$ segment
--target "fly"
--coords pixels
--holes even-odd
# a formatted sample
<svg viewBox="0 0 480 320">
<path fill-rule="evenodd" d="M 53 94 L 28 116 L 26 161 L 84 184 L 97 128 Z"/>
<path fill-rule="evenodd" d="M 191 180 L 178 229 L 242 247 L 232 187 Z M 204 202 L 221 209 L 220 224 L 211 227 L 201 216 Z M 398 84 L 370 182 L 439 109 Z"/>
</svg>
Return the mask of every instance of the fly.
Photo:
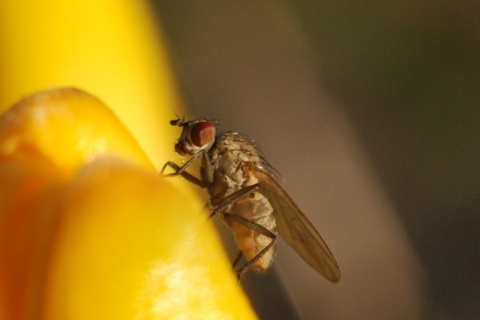
<svg viewBox="0 0 480 320">
<path fill-rule="evenodd" d="M 340 271 L 336 260 L 324 241 L 311 223 L 275 179 L 274 170 L 264 158 L 253 141 L 235 132 L 216 134 L 216 122 L 207 120 L 190 120 L 177 119 L 170 121 L 171 125 L 181 127 L 183 132 L 175 145 L 175 151 L 181 155 L 192 156 L 182 167 L 170 161 L 163 166 L 162 173 L 168 165 L 176 171 L 166 176 L 180 176 L 208 191 L 213 209 L 211 217 L 218 214 L 231 230 L 240 251 L 234 263 L 234 268 L 243 253 L 247 262 L 235 272 L 240 280 L 250 267 L 257 271 L 263 271 L 269 268 L 273 260 L 276 239 L 278 232 L 294 250 L 315 270 L 334 283 L 340 279 Z M 201 161 L 200 179 L 185 170 L 199 157 Z"/>
</svg>

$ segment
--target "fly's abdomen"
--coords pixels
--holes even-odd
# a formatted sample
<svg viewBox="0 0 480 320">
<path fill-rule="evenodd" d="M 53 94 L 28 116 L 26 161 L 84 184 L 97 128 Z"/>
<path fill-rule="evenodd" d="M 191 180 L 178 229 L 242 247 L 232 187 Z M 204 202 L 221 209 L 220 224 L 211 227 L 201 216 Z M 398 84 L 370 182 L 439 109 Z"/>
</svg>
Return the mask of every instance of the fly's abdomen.
<svg viewBox="0 0 480 320">
<path fill-rule="evenodd" d="M 248 261 L 257 259 L 253 264 L 253 268 L 259 271 L 262 271 L 268 268 L 273 260 L 274 252 L 274 248 L 273 243 L 277 234 L 275 220 L 273 214 L 273 209 L 268 199 L 258 192 L 253 192 L 244 198 L 236 202 L 227 213 L 236 215 L 241 217 L 241 219 L 229 219 L 225 217 L 224 219 L 231 229 L 238 246 Z M 245 224 L 245 220 L 250 221 Z"/>
</svg>

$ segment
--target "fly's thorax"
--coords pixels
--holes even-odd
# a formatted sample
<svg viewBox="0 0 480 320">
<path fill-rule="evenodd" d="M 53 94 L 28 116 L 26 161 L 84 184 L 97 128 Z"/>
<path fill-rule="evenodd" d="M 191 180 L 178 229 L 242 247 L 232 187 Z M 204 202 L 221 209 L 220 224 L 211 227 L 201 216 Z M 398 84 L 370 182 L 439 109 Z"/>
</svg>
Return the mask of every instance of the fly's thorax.
<svg viewBox="0 0 480 320">
<path fill-rule="evenodd" d="M 227 196 L 237 190 L 237 186 L 235 182 L 221 170 L 215 170 L 213 176 L 213 181 L 208 185 L 207 190 L 211 198 L 210 201 L 212 205 L 216 206 L 220 204 Z"/>
<path fill-rule="evenodd" d="M 258 170 L 265 170 L 265 167 L 269 165 L 263 158 L 260 152 L 253 141 L 235 132 L 228 132 L 216 137 L 216 142 L 209 151 L 209 156 L 211 160 L 214 171 L 220 171 L 231 179 L 239 188 L 243 187 L 249 178 L 245 173 L 243 169 L 247 163 L 249 167 L 254 167 Z"/>
<path fill-rule="evenodd" d="M 220 135 L 216 137 L 216 142 L 213 148 L 212 152 L 216 153 L 217 157 L 222 157 L 226 153 L 233 154 L 237 157 L 239 161 L 244 161 L 253 162 L 260 165 L 265 161 L 253 140 L 246 137 L 235 132 L 228 132 Z"/>
</svg>

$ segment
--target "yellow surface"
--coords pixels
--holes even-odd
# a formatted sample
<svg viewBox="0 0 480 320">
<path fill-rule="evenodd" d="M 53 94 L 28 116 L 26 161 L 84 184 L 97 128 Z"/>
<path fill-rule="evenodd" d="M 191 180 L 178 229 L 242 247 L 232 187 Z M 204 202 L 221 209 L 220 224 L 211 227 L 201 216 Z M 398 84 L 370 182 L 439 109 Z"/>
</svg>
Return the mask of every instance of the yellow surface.
<svg viewBox="0 0 480 320">
<path fill-rule="evenodd" d="M 254 315 L 242 293 L 211 223 L 206 221 L 201 202 L 173 186 L 171 179 L 163 178 L 145 161 L 146 157 L 113 114 L 95 98 L 81 91 L 69 89 L 58 89 L 25 99 L 0 117 L 0 252 L 0 319 L 163 319 L 253 319 Z M 79 141 L 102 141 L 102 148 L 60 148 L 55 152 L 55 145 L 76 146 Z M 91 130 L 81 130 L 93 120 Z M 68 123 L 67 127 L 61 120 L 62 115 Z M 12 145 L 12 134 L 16 143 Z"/>
<path fill-rule="evenodd" d="M 92 0 L 1 0 L 0 5 L 0 111 L 5 110 L 21 98 L 38 91 L 54 87 L 74 86 L 93 93 L 113 109 L 115 113 L 131 132 L 157 167 L 161 166 L 169 156 L 165 149 L 165 141 L 160 140 L 157 132 L 160 123 L 166 127 L 163 131 L 163 137 L 171 144 L 177 137 L 177 132 L 168 126 L 168 121 L 176 116 L 173 110 L 183 115 L 182 106 L 161 40 L 161 32 L 155 24 L 149 8 L 143 0 L 104 0 L 100 1 Z"/>
<path fill-rule="evenodd" d="M 77 89 L 71 88 L 64 89 L 39 93 L 26 99 L 14 106 L 6 113 L 0 137 L 2 141 L 1 151 L 4 155 L 27 156 L 35 153 L 52 161 L 65 172 L 71 174 L 76 171 L 78 167 L 100 155 L 106 154 L 119 156 L 139 163 L 152 170 L 153 166 L 129 132 L 122 126 L 118 126 L 118 120 L 112 112 L 100 100 Z M 64 102 L 68 97 L 68 105 Z"/>
<path fill-rule="evenodd" d="M 71 0 L 7 0 L 0 2 L 0 114 L 22 98 L 38 91 L 58 87 L 75 87 L 93 93 L 95 98 L 75 89 L 54 90 L 28 99 L 2 115 L 0 123 L 0 319 L 188 319 L 201 318 L 251 319 L 255 317 L 236 281 L 214 231 L 205 220 L 204 202 L 198 198 L 196 189 L 180 179 L 161 179 L 156 171 L 168 160 L 180 160 L 173 152 L 173 143 L 179 136 L 178 128 L 169 127 L 168 122 L 176 113 L 183 115 L 182 106 L 161 40 L 161 35 L 144 1 L 136 0 Z"/>
</svg>

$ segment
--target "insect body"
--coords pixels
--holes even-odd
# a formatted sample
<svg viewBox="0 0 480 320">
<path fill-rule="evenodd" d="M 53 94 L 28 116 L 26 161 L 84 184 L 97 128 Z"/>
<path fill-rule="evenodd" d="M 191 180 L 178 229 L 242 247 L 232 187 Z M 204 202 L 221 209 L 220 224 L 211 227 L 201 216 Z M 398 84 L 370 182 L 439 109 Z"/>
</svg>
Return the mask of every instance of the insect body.
<svg viewBox="0 0 480 320">
<path fill-rule="evenodd" d="M 267 270 L 273 259 L 274 247 L 278 231 L 283 237 L 310 266 L 334 283 L 340 279 L 340 271 L 335 259 L 325 243 L 313 226 L 275 179 L 274 171 L 251 140 L 235 132 L 229 132 L 216 135 L 216 122 L 205 120 L 184 121 L 179 119 L 171 121 L 171 124 L 184 128 L 175 148 L 180 155 L 188 155 L 192 157 L 181 167 L 172 162 L 167 162 L 161 172 L 169 165 L 176 171 L 172 175 L 181 175 L 189 181 L 207 189 L 210 196 L 210 201 L 214 208 L 211 216 L 218 214 L 230 228 L 240 249 L 248 262 L 236 271 L 239 278 L 250 268 L 260 271 Z M 202 161 L 200 179 L 188 173 L 185 169 L 199 157 Z"/>
</svg>

